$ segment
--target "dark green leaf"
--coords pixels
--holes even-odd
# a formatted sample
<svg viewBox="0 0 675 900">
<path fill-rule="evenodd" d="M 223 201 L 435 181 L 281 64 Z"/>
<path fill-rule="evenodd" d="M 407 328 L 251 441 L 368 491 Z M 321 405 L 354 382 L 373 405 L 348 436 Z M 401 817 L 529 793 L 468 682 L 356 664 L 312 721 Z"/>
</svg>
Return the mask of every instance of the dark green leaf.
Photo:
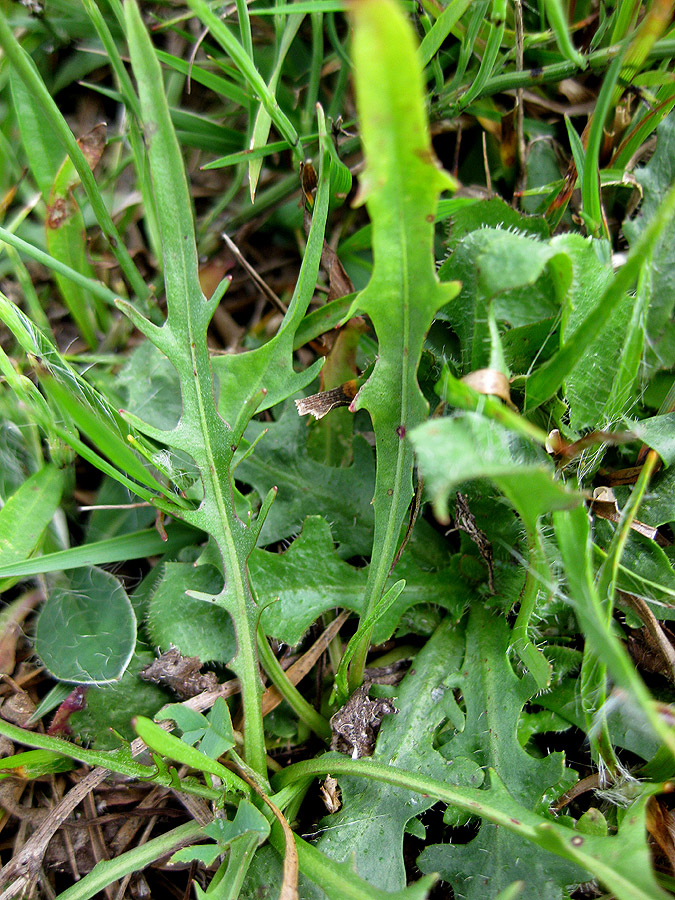
<svg viewBox="0 0 675 900">
<path fill-rule="evenodd" d="M 372 451 L 363 438 L 356 435 L 353 444 L 353 464 L 347 468 L 330 467 L 317 462 L 308 455 L 307 442 L 309 431 L 306 420 L 300 418 L 292 404 L 288 404 L 278 421 L 265 426 L 268 430 L 250 455 L 236 467 L 236 477 L 254 487 L 262 499 L 273 485 L 278 487 L 278 494 L 261 532 L 260 544 L 269 544 L 298 533 L 307 515 L 322 515 L 330 524 L 335 540 L 340 546 L 340 555 L 346 558 L 368 553 L 371 547 L 373 515 L 371 503 L 374 486 L 374 464 Z M 263 428 L 259 423 L 252 423 L 245 436 L 252 441 Z"/>
</svg>

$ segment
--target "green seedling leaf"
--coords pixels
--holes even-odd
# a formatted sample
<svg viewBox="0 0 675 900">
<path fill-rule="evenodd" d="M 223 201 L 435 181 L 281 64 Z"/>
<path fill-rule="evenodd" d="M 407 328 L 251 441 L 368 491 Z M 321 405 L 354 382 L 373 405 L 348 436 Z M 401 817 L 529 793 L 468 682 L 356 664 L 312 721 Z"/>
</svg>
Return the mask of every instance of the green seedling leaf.
<svg viewBox="0 0 675 900">
<path fill-rule="evenodd" d="M 467 759 L 446 761 L 433 746 L 437 728 L 447 715 L 447 702 L 452 700 L 452 691 L 463 656 L 463 634 L 446 618 L 415 659 L 414 666 L 397 689 L 395 701 L 398 713 L 384 718 L 372 760 L 413 770 L 452 784 L 479 785 L 484 778 L 479 765 Z M 339 777 L 343 805 L 340 811 L 319 822 L 320 837 L 316 845 L 322 853 L 339 862 L 350 861 L 356 873 L 379 889 L 390 891 L 402 889 L 407 882 L 403 858 L 403 835 L 407 823 L 433 805 L 434 800 L 404 789 L 369 781 L 365 785 L 354 778 Z"/>
<path fill-rule="evenodd" d="M 257 845 L 263 843 L 270 834 L 270 824 L 263 814 L 245 798 L 239 802 L 235 816 L 232 821 L 222 818 L 217 818 L 203 829 L 204 834 L 214 839 L 217 843 L 204 846 L 187 848 L 179 851 L 173 855 L 172 862 L 190 862 L 193 858 L 211 864 L 205 860 L 210 856 L 211 862 L 215 860 L 216 856 L 221 854 L 235 841 L 245 836 L 252 837 Z M 215 896 L 215 892 L 209 891 L 205 896 Z"/>
<path fill-rule="evenodd" d="M 153 718 L 159 722 L 169 719 L 175 722 L 183 733 L 181 739 L 192 746 L 202 738 L 208 727 L 208 720 L 206 716 L 196 710 L 182 704 L 173 703 L 166 706 Z"/>
<path fill-rule="evenodd" d="M 565 380 L 565 397 L 570 409 L 569 418 L 570 427 L 575 431 L 591 427 L 602 427 L 606 426 L 605 411 L 618 371 L 617 362 L 624 347 L 634 301 L 627 293 L 619 300 L 611 318 L 607 320 L 585 352 L 582 364 L 575 366 Z M 598 259 L 597 242 L 590 242 L 577 235 L 570 234 L 553 239 L 556 246 L 567 252 L 572 266 L 573 275 L 572 286 L 564 302 L 561 332 L 561 345 L 571 343 L 589 314 L 596 310 L 612 280 L 611 267 Z"/>
<path fill-rule="evenodd" d="M 290 14 L 286 20 L 285 28 L 278 47 L 277 56 L 271 76 L 267 86 L 270 96 L 275 97 L 282 69 L 286 56 L 304 18 L 304 14 Z M 272 121 L 272 116 L 267 107 L 262 102 L 255 118 L 249 149 L 254 150 L 265 145 L 268 139 Z M 249 163 L 249 178 L 251 203 L 254 203 L 256 190 L 262 166 L 262 158 L 254 158 Z"/>
<path fill-rule="evenodd" d="M 128 596 L 120 583 L 112 574 L 96 568 L 75 569 L 66 583 L 50 591 L 36 625 L 35 647 L 44 664 L 55 677 L 65 681 L 84 684 L 101 684 L 119 680 L 133 655 L 136 638 L 136 619 Z"/>
<path fill-rule="evenodd" d="M 216 844 L 179 851 L 174 855 L 173 860 L 186 862 L 192 859 L 206 859 L 211 849 L 212 857 L 229 849 L 227 861 L 222 864 L 206 892 L 195 885 L 198 900 L 238 900 L 243 882 L 257 848 L 266 840 L 270 833 L 270 824 L 261 812 L 244 798 L 239 804 L 234 820 L 230 822 L 222 818 L 217 818 L 204 828 L 204 833 L 216 839 Z"/>
<path fill-rule="evenodd" d="M 354 26 L 353 54 L 357 100 L 366 164 L 360 183 L 360 199 L 365 201 L 372 223 L 373 273 L 367 288 L 356 297 L 349 316 L 362 312 L 370 316 L 378 338 L 378 357 L 373 372 L 352 403 L 352 409 L 368 409 L 376 436 L 377 471 L 374 498 L 375 526 L 372 561 L 363 612 L 367 619 L 381 596 L 397 547 L 400 530 L 413 495 L 413 453 L 404 436 L 425 419 L 429 409 L 418 385 L 416 375 L 425 336 L 436 312 L 457 294 L 457 285 L 438 283 L 433 252 L 435 212 L 440 191 L 454 189 L 454 181 L 439 168 L 432 151 L 424 105 L 422 75 L 413 34 L 399 7 L 391 0 L 363 0 L 351 7 Z M 355 658 L 353 686 L 360 682 L 368 643 L 366 635 Z"/>
<path fill-rule="evenodd" d="M 259 603 L 264 609 L 261 620 L 265 633 L 291 645 L 297 644 L 311 624 L 324 612 L 337 608 L 351 609 L 357 613 L 361 612 L 363 591 L 367 580 L 367 569 L 350 566 L 335 553 L 330 528 L 321 517 L 307 517 L 302 532 L 282 555 L 256 549 L 251 556 L 250 570 Z M 373 627 L 373 641 L 381 643 L 389 638 L 408 609 L 419 603 L 432 603 L 446 608 L 456 620 L 473 595 L 472 588 L 461 578 L 459 558 L 453 559 L 449 565 L 435 566 L 408 547 L 394 570 L 394 577 L 405 579 L 406 587 Z"/>
<path fill-rule="evenodd" d="M 583 188 L 583 181 L 585 165 L 585 150 L 581 140 L 570 120 L 566 115 L 564 120 L 577 173 L 578 184 L 580 188 Z"/>
<path fill-rule="evenodd" d="M 480 606 L 472 608 L 466 635 L 466 651 L 453 687 L 459 688 L 466 711 L 466 725 L 441 745 L 440 754 L 455 765 L 470 762 L 480 771 L 485 767 L 493 768 L 514 799 L 533 811 L 545 808 L 551 789 L 557 787 L 559 794 L 577 780 L 575 772 L 565 772 L 563 754 L 553 753 L 540 760 L 523 750 L 517 738 L 517 727 L 522 708 L 537 689 L 531 677 L 518 678 L 509 663 L 507 651 L 513 637 L 505 622 Z M 521 838 L 491 824 L 484 823 L 475 838 L 465 845 L 438 844 L 427 847 L 417 862 L 422 871 L 439 871 L 460 895 L 472 900 L 495 894 L 518 878 L 526 883 L 522 897 L 532 898 L 536 889 L 543 898 L 562 898 L 564 885 L 585 880 L 584 872 L 562 860 L 556 860 Z"/>
<path fill-rule="evenodd" d="M 548 20 L 554 32 L 557 44 L 563 56 L 583 70 L 586 66 L 586 62 L 583 55 L 575 48 L 572 42 L 570 34 L 570 27 L 564 7 L 561 0 L 545 0 L 544 4 Z"/>
<path fill-rule="evenodd" d="M 150 748 L 163 756 L 194 769 L 215 775 L 221 779 L 226 786 L 228 791 L 239 792 L 248 797 L 250 791 L 247 784 L 223 765 L 175 736 L 167 732 L 150 719 L 138 715 L 133 722 L 136 732 L 146 745 Z"/>
<path fill-rule="evenodd" d="M 260 843 L 268 837 L 270 832 L 270 823 L 265 817 L 251 802 L 244 798 L 239 803 L 234 820 L 230 821 L 220 818 L 216 819 L 205 827 L 205 833 L 216 840 L 223 846 L 240 836 L 250 832 L 256 833 Z"/>
<path fill-rule="evenodd" d="M 349 696 L 347 677 L 347 669 L 359 645 L 366 635 L 370 636 L 373 629 L 401 594 L 405 586 L 405 582 L 402 578 L 385 591 L 368 617 L 362 616 L 357 629 L 344 651 L 335 678 L 334 694 L 338 699 L 340 705 L 345 704 Z"/>
<path fill-rule="evenodd" d="M 420 61 L 423 66 L 427 66 L 446 38 L 453 30 L 455 26 L 470 5 L 471 0 L 452 0 L 442 11 L 420 45 L 419 52 Z"/>
<path fill-rule="evenodd" d="M 674 183 L 657 212 L 639 238 L 633 245 L 626 261 L 606 287 L 596 305 L 587 314 L 571 338 L 565 341 L 559 351 L 528 378 L 526 386 L 526 409 L 533 409 L 552 397 L 574 369 L 583 359 L 586 352 L 624 301 L 625 296 L 648 264 L 660 241 L 662 234 L 671 226 L 675 210 L 675 185 Z"/>
<path fill-rule="evenodd" d="M 5 502 L 0 512 L 0 567 L 10 567 L 30 556 L 39 545 L 44 531 L 51 521 L 60 503 L 64 482 L 64 471 L 48 463 L 28 478 L 23 483 Z"/>
<path fill-rule="evenodd" d="M 462 413 L 455 416 L 428 422 L 411 433 L 411 441 L 418 456 L 419 465 L 432 498 L 435 512 L 440 521 L 448 522 L 448 496 L 463 482 L 478 478 L 490 478 L 513 504 L 531 532 L 535 531 L 538 517 L 553 510 L 569 508 L 582 502 L 582 496 L 567 490 L 562 483 L 553 479 L 553 471 L 544 454 L 532 445 L 527 444 L 505 428 L 474 413 Z"/>
<path fill-rule="evenodd" d="M 200 750 L 208 756 L 214 759 L 218 758 L 235 746 L 235 738 L 229 710 L 224 698 L 220 697 L 216 700 L 208 717 L 208 728 L 200 744 Z"/>
<path fill-rule="evenodd" d="M 207 717 L 181 704 L 170 704 L 162 709 L 160 713 L 155 716 L 156 721 L 171 719 L 176 723 L 183 733 L 182 738 L 184 742 L 193 746 L 199 742 L 199 749 L 212 759 L 217 759 L 235 746 L 234 734 L 227 704 L 223 698 L 219 697 L 215 702 L 211 712 Z"/>
</svg>

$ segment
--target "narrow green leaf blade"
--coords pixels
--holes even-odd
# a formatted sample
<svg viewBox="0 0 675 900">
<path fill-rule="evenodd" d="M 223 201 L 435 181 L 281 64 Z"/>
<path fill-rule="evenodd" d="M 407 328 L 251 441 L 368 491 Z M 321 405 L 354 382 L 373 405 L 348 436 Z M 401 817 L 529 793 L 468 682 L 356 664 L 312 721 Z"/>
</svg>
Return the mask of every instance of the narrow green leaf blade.
<svg viewBox="0 0 675 900">
<path fill-rule="evenodd" d="M 0 573 L 3 567 L 11 567 L 27 558 L 39 544 L 43 532 L 50 522 L 59 505 L 64 481 L 64 471 L 49 463 L 29 477 L 7 501 L 0 511 Z"/>
<path fill-rule="evenodd" d="M 417 369 L 425 336 L 437 311 L 457 294 L 457 285 L 438 282 L 433 252 L 435 215 L 440 191 L 455 188 L 452 178 L 441 170 L 433 154 L 425 110 L 423 81 L 414 35 L 399 6 L 391 0 L 360 0 L 351 7 L 354 26 L 353 55 L 358 106 L 366 164 L 360 186 L 360 200 L 365 200 L 372 223 L 374 267 L 370 283 L 354 302 L 350 314 L 362 311 L 371 317 L 379 342 L 378 358 L 372 374 L 355 399 L 351 408 L 369 410 L 376 435 L 377 467 L 374 499 L 375 523 L 374 551 L 363 614 L 367 619 L 382 593 L 396 550 L 400 529 L 412 497 L 413 450 L 405 435 L 426 418 L 428 407 L 417 382 Z M 355 661 L 355 680 L 359 682 L 368 642 L 364 640 Z"/>
<path fill-rule="evenodd" d="M 100 565 L 174 552 L 193 542 L 198 532 L 179 523 L 167 529 L 168 539 L 165 543 L 155 529 L 144 530 L 59 551 L 28 560 L 4 563 L 0 567 L 0 577 L 23 577 L 31 575 L 66 570 L 85 566 Z"/>
</svg>

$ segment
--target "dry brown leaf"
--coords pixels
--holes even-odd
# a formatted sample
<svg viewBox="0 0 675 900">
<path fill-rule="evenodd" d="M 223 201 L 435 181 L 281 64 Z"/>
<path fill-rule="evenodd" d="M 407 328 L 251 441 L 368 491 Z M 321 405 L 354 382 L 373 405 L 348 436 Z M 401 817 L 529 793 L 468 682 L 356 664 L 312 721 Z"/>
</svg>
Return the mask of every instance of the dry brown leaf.
<svg viewBox="0 0 675 900">
<path fill-rule="evenodd" d="M 508 378 L 500 371 L 486 368 L 473 371 L 464 376 L 461 380 L 479 393 L 496 396 L 501 399 L 512 408 L 516 409 L 515 405 L 512 403 L 510 393 L 510 384 Z"/>
</svg>

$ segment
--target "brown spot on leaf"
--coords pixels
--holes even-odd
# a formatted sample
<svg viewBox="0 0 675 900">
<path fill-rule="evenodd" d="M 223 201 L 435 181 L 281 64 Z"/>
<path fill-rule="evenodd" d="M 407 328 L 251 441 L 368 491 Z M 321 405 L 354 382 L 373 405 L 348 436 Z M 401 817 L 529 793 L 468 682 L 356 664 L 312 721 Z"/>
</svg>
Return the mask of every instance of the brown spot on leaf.
<svg viewBox="0 0 675 900">
<path fill-rule="evenodd" d="M 47 228 L 55 230 L 59 228 L 72 214 L 72 203 L 63 197 L 57 197 L 53 202 L 47 206 L 47 211 L 46 224 Z"/>
</svg>

